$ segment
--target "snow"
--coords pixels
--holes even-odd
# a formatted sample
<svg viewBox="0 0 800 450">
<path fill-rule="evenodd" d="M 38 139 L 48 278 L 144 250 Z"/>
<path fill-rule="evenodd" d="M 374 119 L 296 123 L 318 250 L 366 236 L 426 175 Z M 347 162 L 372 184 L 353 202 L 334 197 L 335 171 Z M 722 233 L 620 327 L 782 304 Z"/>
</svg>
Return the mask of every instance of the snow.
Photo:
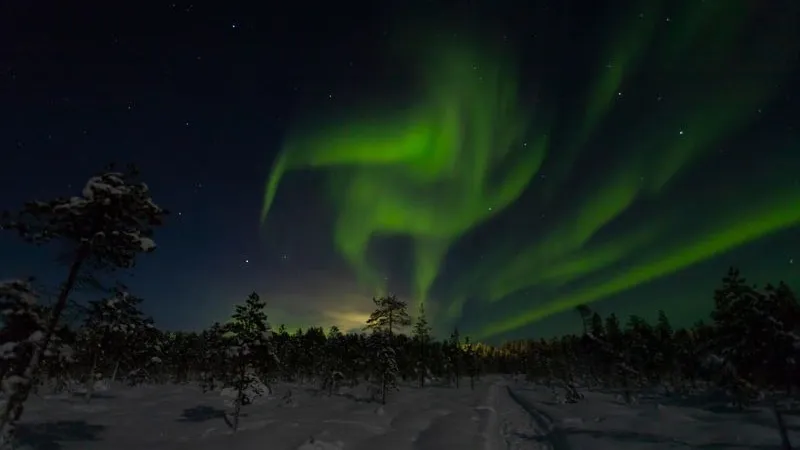
<svg viewBox="0 0 800 450">
<path fill-rule="evenodd" d="M 638 404 L 630 405 L 620 401 L 620 393 L 607 391 L 588 392 L 583 388 L 584 400 L 573 404 L 564 404 L 556 402 L 552 391 L 546 387 L 534 385 L 521 385 L 512 387 L 513 394 L 524 404 L 530 405 L 551 430 L 551 436 L 563 436 L 563 448 L 572 449 L 658 450 L 663 449 L 728 449 L 735 450 L 780 449 L 780 439 L 774 414 L 769 408 L 763 407 L 741 410 L 729 407 L 726 402 L 709 400 L 699 403 L 697 399 L 691 399 L 644 393 L 640 394 Z M 784 414 L 791 443 L 800 443 L 800 416 Z"/>
<path fill-rule="evenodd" d="M 273 386 L 273 393 L 243 408 L 238 432 L 233 433 L 224 420 L 225 398 L 217 392 L 205 393 L 193 385 L 168 385 L 128 387 L 114 385 L 87 404 L 80 393 L 36 396 L 28 402 L 19 433 L 24 443 L 34 449 L 85 450 L 167 449 L 308 450 L 485 450 L 680 449 L 779 449 L 779 439 L 774 419 L 768 410 L 722 411 L 700 405 L 684 406 L 669 398 L 643 395 L 638 405 L 619 403 L 614 392 L 583 392 L 586 400 L 573 404 L 557 404 L 549 387 L 515 382 L 503 377 L 489 377 L 476 384 L 476 389 L 430 386 L 422 389 L 402 384 L 400 392 L 393 393 L 384 406 L 366 400 L 366 387 L 344 389 L 330 397 L 311 386 L 280 383 Z M 785 415 L 792 442 L 800 442 L 800 419 Z"/>
<path fill-rule="evenodd" d="M 0 299 L 4 298 L 17 300 L 24 305 L 31 306 L 36 304 L 37 296 L 29 282 L 25 280 L 2 280 L 0 283 Z M 7 309 L 1 312 L 4 314 L 12 314 L 16 312 L 14 309 Z"/>
<path fill-rule="evenodd" d="M 97 192 L 103 192 L 109 195 L 115 195 L 119 196 L 127 194 L 129 188 L 128 188 L 123 180 L 123 174 L 114 172 L 104 173 L 104 174 L 92 177 L 88 180 L 82 191 L 83 197 L 88 200 L 93 200 Z"/>
<path fill-rule="evenodd" d="M 150 252 L 156 248 L 156 244 L 153 239 L 142 235 L 138 232 L 129 232 L 125 234 L 130 237 L 133 242 L 138 242 L 140 249 L 144 252 Z"/>
</svg>

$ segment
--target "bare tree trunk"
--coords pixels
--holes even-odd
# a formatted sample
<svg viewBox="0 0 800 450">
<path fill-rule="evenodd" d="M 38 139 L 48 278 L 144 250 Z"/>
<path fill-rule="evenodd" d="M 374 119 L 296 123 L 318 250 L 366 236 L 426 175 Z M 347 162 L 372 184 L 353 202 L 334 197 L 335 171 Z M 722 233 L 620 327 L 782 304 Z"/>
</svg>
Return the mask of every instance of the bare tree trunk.
<svg viewBox="0 0 800 450">
<path fill-rule="evenodd" d="M 113 371 L 112 370 L 111 381 L 112 383 L 116 381 L 116 377 L 118 373 L 118 370 L 120 366 L 120 360 L 117 360 L 117 362 L 115 364 Z"/>
<path fill-rule="evenodd" d="M 781 438 L 781 450 L 792 450 L 791 444 L 789 440 L 787 429 L 781 413 L 778 408 L 776 403 L 773 407 L 773 411 L 775 415 L 778 426 L 779 431 Z"/>
</svg>

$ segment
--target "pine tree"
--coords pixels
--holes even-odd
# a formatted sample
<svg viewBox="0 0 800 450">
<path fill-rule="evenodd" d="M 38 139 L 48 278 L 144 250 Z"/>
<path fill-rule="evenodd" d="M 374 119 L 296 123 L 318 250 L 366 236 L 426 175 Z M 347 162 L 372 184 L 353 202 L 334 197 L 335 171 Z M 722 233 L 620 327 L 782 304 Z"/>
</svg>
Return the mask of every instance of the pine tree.
<svg viewBox="0 0 800 450">
<path fill-rule="evenodd" d="M 272 391 L 257 375 L 257 366 L 263 357 L 273 356 L 270 342 L 271 332 L 265 311 L 266 303 L 253 291 L 243 305 L 237 305 L 229 323 L 225 324 L 223 337 L 228 345 L 228 351 L 232 367 L 232 376 L 227 382 L 225 387 L 230 388 L 226 393 L 231 396 L 232 414 L 231 427 L 234 431 L 238 430 L 241 408 L 251 403 L 256 398 L 264 394 L 266 390 Z"/>
<path fill-rule="evenodd" d="M 765 299 L 764 295 L 748 284 L 736 268 L 730 268 L 722 283 L 722 287 L 714 292 L 715 309 L 711 312 L 716 328 L 714 347 L 715 353 L 719 360 L 720 375 L 718 381 L 721 387 L 727 390 L 738 407 L 742 408 L 752 400 L 756 394 L 753 384 L 756 369 L 761 365 L 763 358 L 761 348 L 764 338 L 758 316 Z"/>
<path fill-rule="evenodd" d="M 430 335 L 431 329 L 428 324 L 425 312 L 424 303 L 421 302 L 419 306 L 419 312 L 413 328 L 413 335 L 417 351 L 416 369 L 420 388 L 424 387 L 425 378 L 428 372 L 428 348 L 430 344 Z"/>
<path fill-rule="evenodd" d="M 776 385 L 782 385 L 786 391 L 787 397 L 792 395 L 792 382 L 800 378 L 800 305 L 793 291 L 785 283 L 781 282 L 776 286 L 769 285 L 765 287 L 766 296 L 758 315 L 758 320 L 762 323 L 765 363 L 763 368 Z"/>
<path fill-rule="evenodd" d="M 583 333 L 581 337 L 582 354 L 580 360 L 584 361 L 589 373 L 589 378 L 595 382 L 598 378 L 595 372 L 596 360 L 598 353 L 598 341 L 592 333 L 592 328 L 594 316 L 598 317 L 586 304 L 581 304 L 576 307 L 576 311 L 580 314 Z"/>
<path fill-rule="evenodd" d="M 322 389 L 327 390 L 328 396 L 332 395 L 334 390 L 338 388 L 344 377 L 343 373 L 345 361 L 342 347 L 344 342 L 342 334 L 338 327 L 332 326 L 329 331 L 321 353 L 323 360 L 321 365 L 322 369 L 322 379 L 323 377 Z"/>
<path fill-rule="evenodd" d="M 590 308 L 586 304 L 581 304 L 574 309 L 580 314 L 583 329 L 583 333 L 586 334 L 589 330 L 590 321 L 592 312 Z"/>
<path fill-rule="evenodd" d="M 22 396 L 29 390 L 33 381 L 30 374 L 26 369 L 31 356 L 41 344 L 46 324 L 37 311 L 36 304 L 38 296 L 28 280 L 0 281 L 0 320 L 3 325 L 0 335 L 0 384 L 5 401 L 13 408 L 8 411 L 9 419 L 0 436 L 0 448 L 10 448 L 13 444 L 16 425 L 23 411 L 25 400 Z"/>
<path fill-rule="evenodd" d="M 213 324 L 209 329 L 203 331 L 200 338 L 202 350 L 201 349 L 202 357 L 200 363 L 201 370 L 200 375 L 201 386 L 204 393 L 216 390 L 218 383 L 227 378 L 227 373 L 228 359 L 226 344 L 224 337 L 225 329 L 219 322 Z"/>
<path fill-rule="evenodd" d="M 675 365 L 674 331 L 664 311 L 659 309 L 658 314 L 657 323 L 654 330 L 656 343 L 654 355 L 655 361 L 655 368 L 654 372 L 660 380 L 665 374 L 669 380 L 671 385 L 674 385 Z M 670 387 L 664 386 L 668 393 Z"/>
<path fill-rule="evenodd" d="M 123 286 L 115 288 L 113 295 L 100 301 L 91 302 L 88 309 L 88 316 L 85 323 L 89 345 L 93 348 L 91 367 L 87 378 L 86 401 L 90 400 L 93 393 L 98 367 L 101 363 L 109 363 L 113 365 L 113 369 L 110 375 L 112 383 L 116 379 L 119 367 L 124 357 L 131 354 L 135 337 L 141 335 L 144 330 L 146 321 L 138 306 L 142 300 L 128 293 Z"/>
<path fill-rule="evenodd" d="M 25 204 L 21 211 L 15 214 L 3 213 L 0 229 L 15 230 L 26 241 L 38 245 L 56 241 L 66 245 L 70 250 L 63 258 L 69 260 L 69 270 L 50 315 L 41 343 L 31 356 L 26 369 L 26 378 L 35 379 L 43 356 L 52 341 L 70 294 L 85 269 L 110 269 L 134 267 L 137 254 L 153 251 L 155 244 L 151 238 L 154 227 L 161 225 L 166 212 L 153 202 L 147 185 L 137 181 L 138 172 L 132 166 L 125 172 L 108 171 L 90 178 L 79 196 L 68 198 L 58 198 L 47 202 L 35 201 Z M 13 412 L 23 410 L 12 402 L 7 402 L 0 416 L 0 434 L 4 433 L 10 421 L 15 420 L 19 415 Z M 23 386 L 15 401 L 27 401 L 31 385 Z"/>
<path fill-rule="evenodd" d="M 364 329 L 373 331 L 378 330 L 386 331 L 391 337 L 397 329 L 411 325 L 412 321 L 407 311 L 407 303 L 400 300 L 394 295 L 378 298 L 373 298 L 373 302 L 377 308 L 371 314 Z"/>
<path fill-rule="evenodd" d="M 455 328 L 451 334 L 447 346 L 447 358 L 449 375 L 455 384 L 456 389 L 460 387 L 461 370 L 463 362 L 463 354 L 461 346 L 460 335 L 458 328 Z"/>
<path fill-rule="evenodd" d="M 374 367 L 380 380 L 380 391 L 381 403 L 385 404 L 388 390 L 397 390 L 397 376 L 399 371 L 397 366 L 396 351 L 394 347 L 393 331 L 400 327 L 411 326 L 411 319 L 407 311 L 407 304 L 392 295 L 387 297 L 372 298 L 376 308 L 371 314 L 364 329 L 373 331 L 371 342 L 373 352 L 376 352 L 376 363 Z"/>
<path fill-rule="evenodd" d="M 474 390 L 475 380 L 477 378 L 479 371 L 479 365 L 478 356 L 475 345 L 471 342 L 468 336 L 465 339 L 463 349 L 463 358 L 465 365 L 466 372 L 470 379 L 470 386 L 471 390 Z"/>
<path fill-rule="evenodd" d="M 370 341 L 373 350 L 376 354 L 376 365 L 375 363 L 376 374 L 380 381 L 379 393 L 381 404 L 386 404 L 387 396 L 390 391 L 398 391 L 397 378 L 399 370 L 397 364 L 397 355 L 395 350 L 390 341 L 390 336 L 388 331 L 379 331 L 372 334 Z"/>
</svg>

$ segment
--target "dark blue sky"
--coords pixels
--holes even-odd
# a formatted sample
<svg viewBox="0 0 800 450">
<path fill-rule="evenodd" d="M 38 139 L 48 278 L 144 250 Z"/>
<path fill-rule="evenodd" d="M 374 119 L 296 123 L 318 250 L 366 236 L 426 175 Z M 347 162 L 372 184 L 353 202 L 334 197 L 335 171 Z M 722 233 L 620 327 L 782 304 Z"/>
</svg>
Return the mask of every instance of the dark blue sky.
<svg viewBox="0 0 800 450">
<path fill-rule="evenodd" d="M 193 4 L 189 2 L 45 4 L 6 2 L 0 11 L 4 45 L 0 63 L 0 115 L 4 124 L 0 131 L 4 163 L 0 169 L 0 204 L 10 210 L 28 199 L 77 194 L 86 178 L 109 162 L 138 164 L 158 203 L 172 211 L 169 224 L 158 232 L 159 253 L 142 258 L 133 281 L 128 281 L 160 321 L 172 327 L 190 327 L 224 317 L 232 301 L 263 285 L 273 269 L 288 266 L 303 254 L 290 239 L 277 248 L 265 249 L 259 239 L 258 216 L 264 179 L 282 138 L 281 131 L 298 100 L 334 94 L 335 80 L 365 69 L 364 47 L 350 44 L 379 37 L 381 32 L 365 5 L 316 6 L 318 14 L 309 14 L 303 5 L 265 9 Z M 0 271 L 4 277 L 34 274 L 45 280 L 58 280 L 65 270 L 51 263 L 54 248 L 38 252 L 16 244 L 16 237 L 3 235 Z"/>
<path fill-rule="evenodd" d="M 173 212 L 166 226 L 156 231 L 157 252 L 142 257 L 133 277 L 123 277 L 160 324 L 172 328 L 195 328 L 226 317 L 234 304 L 255 289 L 269 300 L 272 321 L 296 325 L 337 323 L 345 329 L 356 327 L 369 310 L 371 291 L 357 283 L 353 271 L 336 252 L 330 229 L 336 212 L 327 199 L 320 172 L 297 172 L 286 178 L 265 232 L 258 226 L 264 183 L 289 127 L 306 116 L 343 118 L 364 98 L 375 104 L 407 101 L 404 76 L 386 49 L 398 22 L 412 29 L 417 20 L 448 16 L 446 23 L 512 42 L 521 62 L 521 104 L 554 118 L 552 159 L 564 161 L 575 118 L 587 110 L 593 82 L 603 78 L 589 69 L 608 48 L 629 51 L 631 38 L 615 32 L 634 11 L 651 11 L 655 2 L 510 2 L 454 7 L 427 2 L 403 7 L 352 2 L 214 4 L 109 2 L 37 3 L 10 1 L 0 6 L 0 149 L 0 209 L 15 209 L 26 200 L 78 194 L 86 178 L 109 162 L 138 164 L 158 203 Z M 670 47 L 656 40 L 665 23 L 679 28 L 690 1 L 666 5 L 659 13 L 655 44 L 641 53 L 642 75 L 624 81 L 616 101 L 636 99 L 643 105 L 609 113 L 588 145 L 592 156 L 565 172 L 549 159 L 516 205 L 459 241 L 449 253 L 431 301 L 448 304 L 465 280 L 487 286 L 499 279 L 500 262 L 482 276 L 480 261 L 495 248 L 516 248 L 559 224 L 540 225 L 541 217 L 570 216 L 570 203 L 616 167 L 612 160 L 628 161 L 619 148 L 634 141 L 658 143 L 657 121 L 676 117 L 648 113 L 645 100 L 670 96 L 685 102 L 674 111 L 724 111 L 727 105 L 704 105 L 702 95 L 712 86 L 670 84 L 684 73 L 712 70 L 693 59 L 675 61 L 679 70 L 655 63 Z M 743 182 L 790 184 L 798 169 L 797 124 L 797 50 L 786 43 L 786 58 L 793 59 L 780 80 L 770 67 L 750 62 L 748 52 L 735 50 L 709 79 L 732 85 L 781 85 L 748 105 L 754 117 L 718 132 L 708 146 L 714 158 L 698 159 L 669 197 L 647 199 L 626 217 L 631 224 L 658 210 L 685 221 L 672 234 L 688 236 L 720 225 L 691 207 L 693 199 L 706 194 L 712 200 L 741 194 Z M 797 227 L 785 225 L 635 286 L 592 301 L 603 312 L 650 314 L 681 301 L 674 313 L 686 321 L 702 317 L 710 305 L 710 291 L 729 264 L 737 264 L 759 281 L 797 280 Z M 0 278 L 34 275 L 54 286 L 67 270 L 53 262 L 55 248 L 32 249 L 6 233 L 0 236 Z M 484 320 L 524 311 L 533 295 L 540 304 L 567 294 L 534 286 L 489 314 L 477 306 L 486 291 L 477 287 L 459 323 L 477 330 Z M 401 240 L 378 246 L 392 290 L 406 297 L 411 293 L 407 244 Z M 753 43 L 762 38 L 756 30 L 792 11 L 788 0 L 758 11 L 752 24 L 740 25 Z M 545 175 L 563 172 L 567 196 L 544 208 L 535 193 Z M 521 332 L 547 335 L 578 326 L 567 311 Z M 709 51 L 734 44 L 690 35 L 688 47 Z M 787 191 L 778 187 L 754 194 L 747 202 L 763 202 Z M 710 120 L 703 116 L 683 126 L 699 135 Z M 784 35 L 762 37 L 766 43 L 793 36 L 790 27 Z M 617 220 L 599 237 L 616 235 Z M 778 208 L 797 208 L 787 200 Z M 698 95 L 697 105 L 685 99 Z"/>
</svg>

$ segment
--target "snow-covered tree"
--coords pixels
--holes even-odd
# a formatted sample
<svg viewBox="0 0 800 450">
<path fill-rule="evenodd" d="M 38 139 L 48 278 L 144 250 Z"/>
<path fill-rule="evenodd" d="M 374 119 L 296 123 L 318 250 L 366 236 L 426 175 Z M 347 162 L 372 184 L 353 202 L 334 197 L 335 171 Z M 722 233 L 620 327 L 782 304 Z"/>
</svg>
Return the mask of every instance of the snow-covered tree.
<svg viewBox="0 0 800 450">
<path fill-rule="evenodd" d="M 224 337 L 225 329 L 220 323 L 216 322 L 209 329 L 203 330 L 200 337 L 202 357 L 200 361 L 200 367 L 201 371 L 199 376 L 203 392 L 215 391 L 221 381 L 226 379 L 228 375 L 228 354 Z"/>
<path fill-rule="evenodd" d="M 379 397 L 381 404 L 385 404 L 390 391 L 395 391 L 399 390 L 397 383 L 399 372 L 396 350 L 392 345 L 388 331 L 385 330 L 381 331 L 376 331 L 368 338 L 367 343 L 369 351 L 375 357 L 371 366 L 372 369 L 371 378 L 378 383 L 372 387 L 373 396 Z"/>
<path fill-rule="evenodd" d="M 758 395 L 753 383 L 756 369 L 764 360 L 761 349 L 763 342 L 763 335 L 759 318 L 756 313 L 764 303 L 764 295 L 753 286 L 748 285 L 737 269 L 731 268 L 723 279 L 723 286 L 714 293 L 715 308 L 712 313 L 716 328 L 716 336 L 713 354 L 711 360 L 716 367 L 719 374 L 717 381 L 731 396 L 738 408 L 748 404 Z"/>
<path fill-rule="evenodd" d="M 375 360 L 373 364 L 373 377 L 378 379 L 380 383 L 379 392 L 382 405 L 386 402 L 387 395 L 390 390 L 397 390 L 397 378 L 399 371 L 397 364 L 397 356 L 393 340 L 393 332 L 399 328 L 411 325 L 411 319 L 407 311 L 407 304 L 393 295 L 372 299 L 376 307 L 366 322 L 365 330 L 374 331 L 369 341 L 371 353 L 375 355 Z"/>
<path fill-rule="evenodd" d="M 762 305 L 754 311 L 755 320 L 759 321 L 763 334 L 763 347 L 765 359 L 763 369 L 770 379 L 772 386 L 785 390 L 787 396 L 791 396 L 793 391 L 793 383 L 800 379 L 800 303 L 791 288 L 781 281 L 777 286 L 769 285 L 765 286 L 765 296 Z"/>
<path fill-rule="evenodd" d="M 275 356 L 271 346 L 271 330 L 265 311 L 266 304 L 254 291 L 249 296 L 244 304 L 236 306 L 230 322 L 225 325 L 225 332 L 223 336 L 228 346 L 228 351 L 232 372 L 226 383 L 223 395 L 230 397 L 230 402 L 233 409 L 231 416 L 231 426 L 235 432 L 238 428 L 241 408 L 272 389 L 259 377 L 258 368 L 259 364 L 266 358 L 271 358 Z"/>
<path fill-rule="evenodd" d="M 476 380 L 480 370 L 479 360 L 476 345 L 470 341 L 468 335 L 465 339 L 462 351 L 465 369 L 470 379 L 470 386 L 471 390 L 474 390 Z"/>
<path fill-rule="evenodd" d="M 85 324 L 87 342 L 92 350 L 90 371 L 87 377 L 86 400 L 90 401 L 95 381 L 104 374 L 98 371 L 101 365 L 112 367 L 110 375 L 111 382 L 115 380 L 121 363 L 126 356 L 132 356 L 135 352 L 135 345 L 138 339 L 143 336 L 148 323 L 138 306 L 142 300 L 130 294 L 121 287 L 117 287 L 111 297 L 90 303 Z"/>
<path fill-rule="evenodd" d="M 42 345 L 37 346 L 28 363 L 30 375 L 34 376 L 58 326 L 61 315 L 67 304 L 69 296 L 81 274 L 87 270 L 110 270 L 134 267 L 137 254 L 152 251 L 156 246 L 151 237 L 155 227 L 161 224 L 166 212 L 152 201 L 148 185 L 137 181 L 138 172 L 131 167 L 124 172 L 108 171 L 90 178 L 79 196 L 27 203 L 15 215 L 4 211 L 0 228 L 17 231 L 23 239 L 37 245 L 57 241 L 68 249 L 68 254 L 62 256 L 68 261 L 69 271 L 55 302 L 42 338 Z M 8 401 L 0 417 L 0 435 L 4 431 L 17 406 Z M 23 387 L 15 401 L 26 401 L 30 390 L 30 384 Z"/>
<path fill-rule="evenodd" d="M 344 337 L 338 327 L 332 326 L 329 331 L 322 351 L 323 357 L 323 361 L 321 365 L 322 379 L 322 389 L 326 390 L 329 396 L 333 394 L 334 390 L 338 388 L 340 384 L 344 379 L 343 372 L 345 369 Z"/>
<path fill-rule="evenodd" d="M 455 328 L 446 344 L 446 357 L 448 377 L 454 382 L 456 388 L 460 388 L 460 379 L 462 374 L 463 356 L 460 334 L 458 328 Z"/>
<path fill-rule="evenodd" d="M 13 444 L 15 426 L 23 411 L 25 398 L 21 397 L 26 394 L 34 380 L 28 363 L 44 337 L 45 321 L 40 317 L 36 308 L 37 296 L 29 281 L 21 280 L 0 282 L 0 320 L 3 326 L 0 332 L 0 383 L 8 415 L 6 425 L 0 435 L 0 449 L 10 448 Z"/>
<path fill-rule="evenodd" d="M 424 306 L 424 303 L 420 302 L 418 314 L 414 323 L 413 332 L 413 337 L 417 353 L 416 358 L 416 370 L 420 388 L 424 386 L 426 376 L 428 375 L 429 369 L 428 363 L 429 359 L 428 350 L 431 338 L 430 335 L 431 329 L 428 324 Z"/>
</svg>

